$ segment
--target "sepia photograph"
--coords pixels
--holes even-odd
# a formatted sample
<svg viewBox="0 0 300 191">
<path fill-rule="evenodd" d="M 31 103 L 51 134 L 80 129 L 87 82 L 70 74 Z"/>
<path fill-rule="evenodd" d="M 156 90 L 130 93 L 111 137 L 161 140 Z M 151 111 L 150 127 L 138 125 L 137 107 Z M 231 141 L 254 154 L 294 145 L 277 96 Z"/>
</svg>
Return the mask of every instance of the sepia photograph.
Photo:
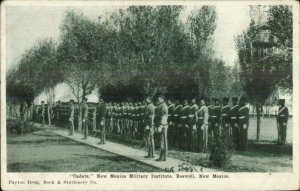
<svg viewBox="0 0 300 191">
<path fill-rule="evenodd" d="M 299 188 L 299 57 L 299 17 L 299 1 L 264 1 L 260 4 L 224 2 L 192 1 L 167 3 L 163 1 L 138 3 L 134 1 L 95 4 L 91 3 L 63 1 L 52 3 L 19 3 L 7 1 L 1 5 L 1 54 L 1 176 L 18 175 L 18 179 L 6 178 L 0 187 L 16 190 L 30 188 L 43 190 L 49 185 L 62 186 L 81 186 L 87 184 L 84 189 L 94 189 L 107 177 L 116 184 L 119 179 L 172 181 L 195 180 L 210 178 L 211 184 L 218 179 L 238 179 L 237 175 L 242 173 L 267 175 L 285 173 L 295 177 L 296 181 L 285 188 Z M 26 174 L 47 174 L 52 173 L 67 174 L 60 184 L 56 180 L 26 179 Z M 193 188 L 203 189 L 211 187 L 198 187 L 194 184 Z M 230 187 L 237 189 L 250 189 L 245 187 Z M 273 189 L 271 182 L 268 189 Z"/>
</svg>

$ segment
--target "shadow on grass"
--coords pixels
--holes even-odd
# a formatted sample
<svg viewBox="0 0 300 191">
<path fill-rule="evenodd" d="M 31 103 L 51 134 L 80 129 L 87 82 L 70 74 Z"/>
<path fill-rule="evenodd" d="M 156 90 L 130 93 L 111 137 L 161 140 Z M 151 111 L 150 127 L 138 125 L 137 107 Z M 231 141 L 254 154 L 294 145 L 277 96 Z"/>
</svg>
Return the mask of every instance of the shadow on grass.
<svg viewBox="0 0 300 191">
<path fill-rule="evenodd" d="M 81 145 L 81 143 L 73 142 L 67 141 L 69 140 L 59 139 L 40 139 L 38 140 L 22 140 L 16 141 L 10 140 L 9 139 L 8 144 L 22 144 L 20 145 L 25 144 L 45 144 L 52 143 L 50 144 L 69 145 Z"/>
<path fill-rule="evenodd" d="M 275 143 L 271 142 L 258 142 L 250 140 L 248 143 L 248 146 L 246 151 L 235 151 L 232 153 L 246 156 L 250 156 L 257 157 L 262 156 L 266 157 L 271 156 L 269 157 L 277 156 L 281 156 L 292 155 L 293 149 L 292 145 L 279 145 Z"/>
<path fill-rule="evenodd" d="M 10 172 L 42 172 L 51 171 L 52 168 L 50 166 L 41 164 L 31 163 L 23 163 L 19 162 L 21 163 L 12 163 L 7 165 L 7 171 Z"/>
<path fill-rule="evenodd" d="M 72 155 L 79 156 L 82 158 L 92 158 L 98 160 L 107 160 L 115 162 L 131 162 L 133 161 L 128 159 L 125 157 L 120 156 L 116 155 L 112 156 L 101 155 L 103 156 L 97 155 L 88 155 L 78 154 L 74 154 Z M 100 151 L 103 152 L 105 151 Z"/>
</svg>

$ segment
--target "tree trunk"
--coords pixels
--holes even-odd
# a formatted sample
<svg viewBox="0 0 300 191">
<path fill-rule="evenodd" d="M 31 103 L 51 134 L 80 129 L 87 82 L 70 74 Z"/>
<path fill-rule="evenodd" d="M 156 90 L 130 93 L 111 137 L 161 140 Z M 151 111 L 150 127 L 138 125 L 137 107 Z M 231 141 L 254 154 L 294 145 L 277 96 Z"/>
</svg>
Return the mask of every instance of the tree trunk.
<svg viewBox="0 0 300 191">
<path fill-rule="evenodd" d="M 257 101 L 256 105 L 256 109 L 257 119 L 257 137 L 256 138 L 257 142 L 259 142 L 260 132 L 260 122 L 261 112 L 259 103 Z"/>
<path fill-rule="evenodd" d="M 51 105 L 49 104 L 47 109 L 48 117 L 48 124 L 51 125 Z"/>
<path fill-rule="evenodd" d="M 78 119 L 77 118 L 78 122 L 78 132 L 81 133 L 82 131 L 82 109 L 80 104 L 79 106 Z"/>
</svg>

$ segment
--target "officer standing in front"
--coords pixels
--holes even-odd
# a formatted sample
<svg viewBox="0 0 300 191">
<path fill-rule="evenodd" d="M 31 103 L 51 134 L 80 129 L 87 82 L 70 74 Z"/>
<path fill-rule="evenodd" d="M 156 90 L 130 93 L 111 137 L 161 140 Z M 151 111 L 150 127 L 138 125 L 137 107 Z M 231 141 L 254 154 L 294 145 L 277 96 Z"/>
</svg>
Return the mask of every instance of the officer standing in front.
<svg viewBox="0 0 300 191">
<path fill-rule="evenodd" d="M 164 96 L 161 94 L 160 93 L 157 97 L 158 101 L 157 116 L 158 114 L 158 132 L 160 135 L 160 143 L 161 141 L 160 148 L 160 157 L 156 160 L 159 161 L 166 161 L 167 156 L 168 144 L 167 138 L 168 122 L 167 123 L 168 117 L 168 108 L 164 100 Z"/>
<path fill-rule="evenodd" d="M 207 151 L 208 143 L 208 117 L 209 119 L 208 109 L 206 105 L 205 106 L 205 101 L 206 100 L 202 99 L 200 101 L 200 108 L 197 112 L 197 126 L 198 144 L 198 148 L 200 152 L 205 152 Z"/>
<path fill-rule="evenodd" d="M 88 118 L 88 111 L 87 98 L 83 98 L 82 101 L 82 118 L 84 133 L 84 138 L 82 139 L 87 139 L 88 133 L 88 124 L 87 126 Z"/>
<path fill-rule="evenodd" d="M 276 120 L 277 118 L 278 134 L 278 144 L 285 144 L 286 142 L 286 137 L 287 125 L 289 114 L 288 108 L 285 105 L 285 100 L 283 99 L 279 99 L 279 109 L 278 114 Z"/>
<path fill-rule="evenodd" d="M 148 154 L 145 158 L 154 158 L 155 145 L 154 142 L 154 123 L 155 111 L 155 107 L 150 97 L 147 97 L 146 99 L 147 105 L 145 111 L 145 125 L 146 123 L 145 132 L 147 138 Z"/>
</svg>

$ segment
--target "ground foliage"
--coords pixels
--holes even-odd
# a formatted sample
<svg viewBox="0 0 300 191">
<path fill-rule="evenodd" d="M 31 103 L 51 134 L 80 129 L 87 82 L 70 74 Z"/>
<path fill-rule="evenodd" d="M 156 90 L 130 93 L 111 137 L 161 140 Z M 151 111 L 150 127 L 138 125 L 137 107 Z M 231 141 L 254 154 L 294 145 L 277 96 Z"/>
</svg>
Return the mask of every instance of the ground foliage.
<svg viewBox="0 0 300 191">
<path fill-rule="evenodd" d="M 16 120 L 9 119 L 6 121 L 7 129 L 7 136 L 16 136 L 28 134 L 38 130 L 31 122 L 26 121 Z"/>
<path fill-rule="evenodd" d="M 233 149 L 233 146 L 232 141 L 229 137 L 222 135 L 220 137 L 216 137 L 211 139 L 209 143 L 209 148 L 210 146 L 209 153 L 209 162 L 211 166 L 220 167 L 226 167 L 231 161 L 231 156 L 232 154 L 231 149 Z"/>
</svg>

